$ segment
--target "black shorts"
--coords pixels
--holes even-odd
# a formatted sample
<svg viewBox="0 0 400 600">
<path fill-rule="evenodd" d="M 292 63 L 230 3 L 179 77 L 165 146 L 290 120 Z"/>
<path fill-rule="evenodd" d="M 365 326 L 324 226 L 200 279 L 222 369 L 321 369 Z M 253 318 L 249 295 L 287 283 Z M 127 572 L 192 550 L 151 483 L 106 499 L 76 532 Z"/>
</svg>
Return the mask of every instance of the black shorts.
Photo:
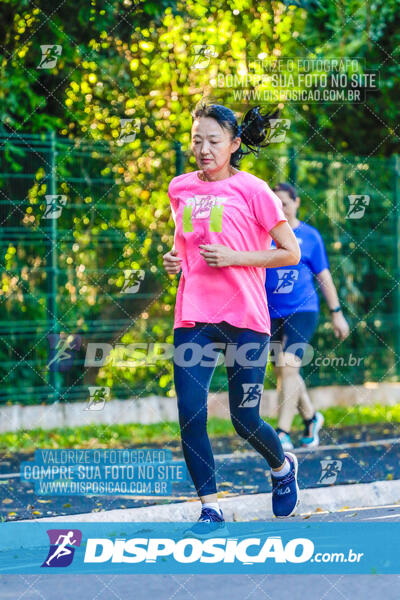
<svg viewBox="0 0 400 600">
<path fill-rule="evenodd" d="M 290 352 L 302 359 L 304 354 L 305 348 L 309 342 L 313 335 L 317 326 L 319 317 L 319 313 L 315 311 L 303 311 L 294 313 L 283 318 L 271 319 L 271 333 L 270 344 L 276 344 L 281 343 L 281 352 Z M 274 362 L 273 357 L 278 353 L 274 350 L 271 357 L 271 362 Z"/>
</svg>

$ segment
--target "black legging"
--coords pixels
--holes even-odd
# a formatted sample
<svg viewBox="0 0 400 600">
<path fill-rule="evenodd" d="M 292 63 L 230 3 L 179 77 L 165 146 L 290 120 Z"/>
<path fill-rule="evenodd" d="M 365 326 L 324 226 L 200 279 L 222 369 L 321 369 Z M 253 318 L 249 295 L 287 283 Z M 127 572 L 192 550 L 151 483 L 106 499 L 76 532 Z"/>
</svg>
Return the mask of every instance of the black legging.
<svg viewBox="0 0 400 600">
<path fill-rule="evenodd" d="M 196 323 L 195 327 L 182 327 L 174 329 L 174 378 L 177 397 L 182 446 L 186 463 L 196 489 L 199 496 L 216 493 L 215 463 L 207 431 L 207 396 L 211 379 L 218 359 L 215 351 L 205 350 L 205 346 L 213 343 L 232 344 L 225 352 L 226 367 L 228 376 L 230 415 L 236 432 L 250 443 L 267 461 L 272 469 L 282 465 L 285 457 L 279 437 L 273 428 L 260 417 L 259 412 L 268 354 L 269 338 L 268 334 L 235 327 L 225 322 L 215 324 Z M 243 344 L 257 344 L 257 348 L 245 350 Z M 181 344 L 196 344 L 194 351 Z M 247 365 L 252 362 L 257 366 L 245 366 L 243 358 L 247 357 Z M 200 364 L 202 360 L 208 364 Z"/>
</svg>

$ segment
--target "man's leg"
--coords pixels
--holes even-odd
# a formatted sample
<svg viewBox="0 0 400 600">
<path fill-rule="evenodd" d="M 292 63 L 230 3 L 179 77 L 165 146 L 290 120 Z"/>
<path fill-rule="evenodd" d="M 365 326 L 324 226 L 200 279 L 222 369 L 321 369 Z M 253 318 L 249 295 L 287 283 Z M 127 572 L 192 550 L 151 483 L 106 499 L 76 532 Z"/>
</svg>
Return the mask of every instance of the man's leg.
<svg viewBox="0 0 400 600">
<path fill-rule="evenodd" d="M 304 381 L 299 372 L 300 371 L 301 361 L 296 355 L 288 352 L 282 352 L 278 358 L 278 364 L 276 368 L 277 374 L 277 386 L 279 410 L 278 428 L 283 431 L 289 434 L 291 430 L 293 420 L 299 406 L 300 398 L 302 401 L 301 408 L 305 415 L 309 415 L 311 409 L 311 416 L 305 418 L 313 418 L 314 410 L 310 401 L 308 404 L 304 392 L 306 392 Z"/>
<path fill-rule="evenodd" d="M 315 414 L 315 410 L 311 400 L 303 378 L 302 377 L 299 371 L 299 377 L 301 381 L 299 383 L 300 388 L 298 406 L 298 410 L 304 421 L 308 421 L 312 420 Z"/>
</svg>

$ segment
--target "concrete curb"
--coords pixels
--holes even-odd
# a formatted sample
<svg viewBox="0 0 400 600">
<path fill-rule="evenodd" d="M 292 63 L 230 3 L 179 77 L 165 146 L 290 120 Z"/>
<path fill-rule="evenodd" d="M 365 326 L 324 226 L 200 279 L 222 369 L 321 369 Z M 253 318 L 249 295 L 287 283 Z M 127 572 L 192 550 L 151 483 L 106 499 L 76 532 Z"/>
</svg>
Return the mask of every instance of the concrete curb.
<svg viewBox="0 0 400 600">
<path fill-rule="evenodd" d="M 125 399 L 127 400 L 112 399 L 106 402 L 103 409 L 88 410 L 89 391 L 85 401 L 59 404 L 23 406 L 18 404 L 0 407 L 0 433 L 38 428 L 49 429 L 60 427 L 75 427 L 92 424 L 120 424 L 135 423 L 148 424 L 166 421 L 177 422 L 178 418 L 176 397 L 163 397 L 154 395 L 146 397 Z M 321 410 L 334 406 L 372 405 L 378 403 L 390 406 L 400 403 L 400 383 L 368 383 L 361 385 L 316 387 L 309 389 L 311 399 L 316 409 Z M 208 396 L 208 416 L 230 419 L 228 392 L 214 393 L 210 392 Z M 259 413 L 265 418 L 276 417 L 278 410 L 278 402 L 276 390 L 263 390 Z"/>
<path fill-rule="evenodd" d="M 297 510 L 296 515 L 314 512 L 318 509 L 330 512 L 338 511 L 343 508 L 370 507 L 400 503 L 400 480 L 381 481 L 365 484 L 341 485 L 300 490 L 301 501 Z M 175 503 L 128 509 L 119 509 L 108 511 L 35 519 L 35 521 L 46 522 L 60 521 L 69 522 L 75 521 L 84 522 L 157 522 L 196 521 L 199 515 L 200 507 L 200 501 L 196 501 Z M 237 496 L 219 499 L 226 521 L 248 521 L 256 519 L 267 520 L 274 518 L 271 509 L 271 493 L 263 493 Z M 26 520 L 18 522 L 33 522 Z"/>
</svg>

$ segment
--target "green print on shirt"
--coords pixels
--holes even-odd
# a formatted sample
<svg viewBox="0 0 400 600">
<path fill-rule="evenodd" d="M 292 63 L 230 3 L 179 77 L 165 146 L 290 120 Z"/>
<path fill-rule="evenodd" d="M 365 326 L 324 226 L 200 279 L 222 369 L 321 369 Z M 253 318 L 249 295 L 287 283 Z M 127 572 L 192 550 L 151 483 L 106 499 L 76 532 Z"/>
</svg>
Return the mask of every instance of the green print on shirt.
<svg viewBox="0 0 400 600">
<path fill-rule="evenodd" d="M 222 229 L 223 205 L 216 205 L 211 208 L 211 211 L 209 225 L 209 232 L 217 232 L 221 233 Z M 183 211 L 183 232 L 186 233 L 193 232 L 193 225 L 191 217 L 192 213 L 192 206 L 186 205 Z"/>
<path fill-rule="evenodd" d="M 192 206 L 185 205 L 183 212 L 183 231 L 184 233 L 193 232 L 193 226 L 191 218 L 192 210 Z"/>
</svg>

